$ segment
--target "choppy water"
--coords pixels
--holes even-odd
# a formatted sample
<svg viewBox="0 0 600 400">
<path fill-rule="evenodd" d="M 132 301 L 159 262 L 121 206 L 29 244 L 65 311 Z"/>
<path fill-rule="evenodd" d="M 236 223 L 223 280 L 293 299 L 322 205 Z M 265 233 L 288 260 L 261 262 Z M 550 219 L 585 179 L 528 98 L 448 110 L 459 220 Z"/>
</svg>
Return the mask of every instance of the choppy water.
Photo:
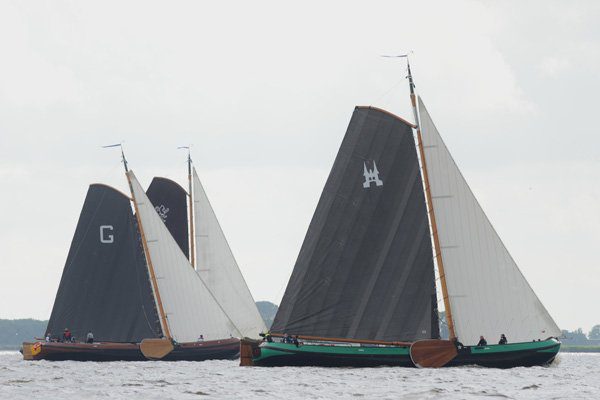
<svg viewBox="0 0 600 400">
<path fill-rule="evenodd" d="M 561 354 L 557 363 L 549 367 L 519 368 L 504 370 L 464 367 L 435 370 L 425 370 L 389 367 L 356 369 L 344 368 L 266 368 L 238 367 L 237 361 L 176 362 L 116 362 L 106 363 L 84 362 L 25 362 L 17 352 L 0 352 L 0 398 L 13 400 L 22 399 L 204 399 L 317 399 L 475 399 L 505 398 L 510 399 L 600 399 L 600 354 Z"/>
</svg>

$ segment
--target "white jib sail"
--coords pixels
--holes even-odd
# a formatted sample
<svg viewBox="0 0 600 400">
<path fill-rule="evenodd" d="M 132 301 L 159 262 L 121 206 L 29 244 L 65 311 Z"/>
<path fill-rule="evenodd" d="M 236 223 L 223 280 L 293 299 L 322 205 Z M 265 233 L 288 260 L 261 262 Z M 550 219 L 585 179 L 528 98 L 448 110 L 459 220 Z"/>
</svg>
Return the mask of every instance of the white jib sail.
<svg viewBox="0 0 600 400">
<path fill-rule="evenodd" d="M 196 262 L 197 272 L 224 310 L 245 337 L 258 338 L 258 333 L 266 331 L 266 327 L 259 313 L 253 298 L 240 270 L 206 194 L 194 168 L 193 175 L 193 186 Z"/>
<path fill-rule="evenodd" d="M 458 168 L 438 132 L 420 97 L 419 110 L 424 150 L 430 186 L 447 286 L 456 335 L 464 344 L 475 344 L 482 334 L 491 344 L 504 332 L 510 342 L 523 342 L 561 335 L 560 330 L 530 286 L 495 231 Z"/>
<path fill-rule="evenodd" d="M 128 174 L 142 227 L 146 240 L 149 254 L 156 277 L 159 292 L 169 328 L 174 339 L 179 342 L 195 342 L 202 334 L 205 340 L 211 340 L 228 338 L 232 336 L 239 337 L 240 333 L 232 322 L 221 308 L 203 282 L 199 277 L 157 213 L 131 170 Z"/>
</svg>

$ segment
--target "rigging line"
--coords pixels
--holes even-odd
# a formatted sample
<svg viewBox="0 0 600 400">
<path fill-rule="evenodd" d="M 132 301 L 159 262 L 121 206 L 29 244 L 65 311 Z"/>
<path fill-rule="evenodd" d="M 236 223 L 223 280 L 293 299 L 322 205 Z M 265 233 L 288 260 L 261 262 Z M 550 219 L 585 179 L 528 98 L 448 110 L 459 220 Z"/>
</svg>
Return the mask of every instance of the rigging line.
<svg viewBox="0 0 600 400">
<path fill-rule="evenodd" d="M 237 330 L 241 337 L 242 339 L 244 336 L 243 332 L 239 329 L 237 325 L 229 315 L 224 309 L 216 297 L 202 278 L 199 274 L 196 274 L 213 299 L 227 319 L 229 320 L 233 327 Z"/>
<path fill-rule="evenodd" d="M 286 289 L 287 285 L 287 282 L 284 282 L 280 287 L 278 291 L 277 292 L 277 298 L 279 298 L 279 302 L 281 306 L 281 301 L 283 296 L 282 292 Z M 288 279 L 288 282 L 291 277 L 291 273 L 290 276 Z"/>
<path fill-rule="evenodd" d="M 138 267 L 136 264 L 136 281 L 138 288 L 138 294 L 141 301 L 141 307 L 143 312 L 144 318 L 148 327 L 152 332 L 156 334 L 155 327 L 153 327 L 149 320 L 143 300 L 144 295 L 142 293 L 142 286 L 140 282 L 140 272 Z M 140 244 L 136 239 L 132 244 L 132 245 L 136 260 L 141 255 L 137 252 L 140 250 Z M 132 229 L 135 229 L 136 232 L 138 227 L 134 225 L 132 220 Z M 144 271 L 147 275 L 147 268 L 144 264 Z M 151 288 L 152 283 L 150 281 L 148 276 L 147 278 Z M 158 310 L 155 309 L 158 315 Z M 143 255 L 143 249 L 141 249 L 142 253 Z M 152 289 L 149 291 L 152 292 Z M 145 265 L 145 259 L 144 262 Z"/>
<path fill-rule="evenodd" d="M 390 94 L 394 89 L 404 82 L 404 79 L 402 79 L 394 84 L 385 92 L 372 102 L 370 103 L 373 104 L 374 104 L 378 102 L 383 98 Z"/>
<path fill-rule="evenodd" d="M 142 261 L 144 263 L 141 267 L 144 275 L 142 277 L 147 279 L 150 289 L 150 297 L 154 296 L 152 287 L 152 283 L 149 276 L 144 253 L 143 245 L 141 242 L 141 235 L 140 235 L 136 217 L 132 214 L 131 228 L 133 232 L 135 240 L 132 245 L 136 260 Z M 135 266 L 136 274 L 136 281 L 138 288 L 138 292 L 145 321 L 150 331 L 159 336 L 163 334 L 161 326 L 160 332 L 156 332 L 156 320 L 154 326 L 150 321 L 143 300 L 142 286 L 140 282 L 140 269 L 138 265 Z M 159 319 L 159 312 L 154 301 L 153 300 L 154 307 L 154 311 Z M 160 326 L 160 321 L 158 325 Z"/>
</svg>

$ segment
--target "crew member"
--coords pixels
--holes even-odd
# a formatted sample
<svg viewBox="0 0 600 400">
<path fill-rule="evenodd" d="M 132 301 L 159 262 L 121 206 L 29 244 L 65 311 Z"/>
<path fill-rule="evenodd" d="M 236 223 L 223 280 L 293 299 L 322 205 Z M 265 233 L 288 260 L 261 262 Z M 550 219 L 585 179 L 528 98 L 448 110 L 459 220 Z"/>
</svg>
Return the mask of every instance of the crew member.
<svg viewBox="0 0 600 400">
<path fill-rule="evenodd" d="M 505 335 L 506 334 L 501 334 L 500 340 L 499 340 L 498 344 L 502 344 L 500 345 L 506 344 L 508 343 L 507 339 Z"/>
<path fill-rule="evenodd" d="M 63 333 L 63 342 L 68 342 L 72 341 L 72 335 L 69 329 L 67 328 L 66 327 Z"/>
<path fill-rule="evenodd" d="M 270 331 L 268 332 L 264 335 L 264 340 L 270 343 L 273 342 L 273 339 L 271 334 Z"/>
<path fill-rule="evenodd" d="M 483 337 L 485 336 L 480 336 L 480 339 L 477 345 L 478 346 L 486 346 L 487 344 L 487 342 L 485 338 Z"/>
<path fill-rule="evenodd" d="M 86 343 L 93 343 L 94 341 L 94 336 L 91 330 L 87 332 L 86 339 Z"/>
</svg>

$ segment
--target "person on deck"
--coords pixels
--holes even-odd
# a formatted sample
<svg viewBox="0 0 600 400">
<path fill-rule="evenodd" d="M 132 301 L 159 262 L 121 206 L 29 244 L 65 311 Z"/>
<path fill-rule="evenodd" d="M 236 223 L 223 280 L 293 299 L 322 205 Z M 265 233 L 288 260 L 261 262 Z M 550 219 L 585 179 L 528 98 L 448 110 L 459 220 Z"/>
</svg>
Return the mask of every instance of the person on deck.
<svg viewBox="0 0 600 400">
<path fill-rule="evenodd" d="M 94 336 L 91 330 L 87 332 L 86 339 L 86 343 L 90 343 L 90 344 L 94 342 Z"/>
<path fill-rule="evenodd" d="M 72 339 L 72 335 L 69 329 L 67 328 L 64 329 L 62 340 L 63 338 L 63 342 L 70 342 Z"/>
<path fill-rule="evenodd" d="M 499 340 L 498 344 L 503 345 L 503 344 L 507 344 L 508 342 L 506 337 L 505 334 L 501 334 L 500 340 Z"/>
<path fill-rule="evenodd" d="M 200 334 L 199 339 L 198 337 L 198 342 L 204 342 L 204 339 L 203 334 Z"/>
<path fill-rule="evenodd" d="M 477 345 L 478 346 L 486 346 L 487 344 L 487 342 L 483 336 L 480 336 L 480 339 Z"/>
<path fill-rule="evenodd" d="M 297 335 L 292 338 L 292 343 L 297 347 L 299 347 L 299 342 L 298 335 Z"/>
<path fill-rule="evenodd" d="M 50 342 L 52 337 L 51 333 L 49 332 L 48 332 L 45 337 L 45 341 L 48 342 Z"/>
</svg>

